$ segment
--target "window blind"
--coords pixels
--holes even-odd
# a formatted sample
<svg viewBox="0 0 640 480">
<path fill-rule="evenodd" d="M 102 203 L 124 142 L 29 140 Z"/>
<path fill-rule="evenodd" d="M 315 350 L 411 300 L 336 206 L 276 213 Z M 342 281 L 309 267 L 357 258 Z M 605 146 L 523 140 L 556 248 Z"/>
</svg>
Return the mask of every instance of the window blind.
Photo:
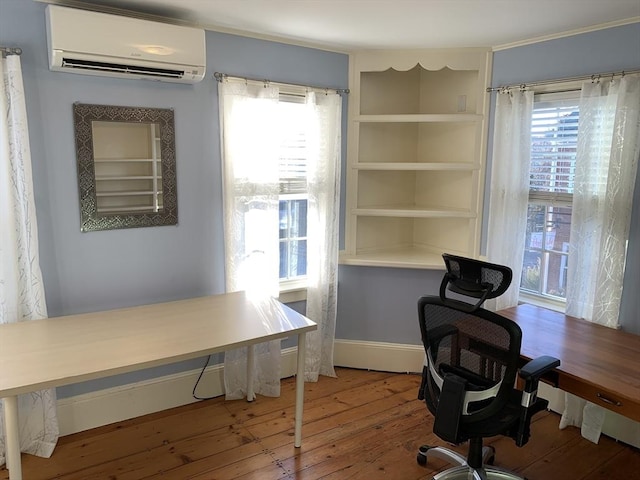
<svg viewBox="0 0 640 480">
<path fill-rule="evenodd" d="M 298 132 L 285 139 L 281 146 L 279 162 L 280 190 L 280 194 L 298 194 L 307 192 L 307 181 L 308 165 L 306 153 L 306 142 L 304 132 Z"/>
<path fill-rule="evenodd" d="M 531 199 L 546 202 L 563 202 L 570 201 L 574 186 L 578 129 L 579 113 L 578 102 L 576 98 L 560 100 L 549 98 L 549 95 L 541 95 L 534 105 L 531 129 L 531 157 L 529 187 Z"/>
<path fill-rule="evenodd" d="M 280 194 L 302 194 L 307 193 L 307 176 L 308 172 L 307 149 L 307 142 L 305 128 L 305 100 L 304 95 L 300 95 L 290 92 L 281 92 L 279 107 L 283 116 L 280 122 L 283 126 L 283 140 L 280 147 L 279 169 L 280 185 Z"/>
</svg>

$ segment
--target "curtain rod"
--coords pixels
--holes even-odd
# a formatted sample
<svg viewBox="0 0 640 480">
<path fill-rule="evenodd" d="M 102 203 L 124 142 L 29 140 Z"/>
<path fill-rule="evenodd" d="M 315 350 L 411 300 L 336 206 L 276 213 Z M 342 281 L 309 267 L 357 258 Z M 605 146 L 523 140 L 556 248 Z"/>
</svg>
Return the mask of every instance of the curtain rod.
<svg viewBox="0 0 640 480">
<path fill-rule="evenodd" d="M 22 49 L 17 47 L 8 47 L 0 46 L 0 53 L 1 53 L 3 57 L 7 55 L 21 55 L 22 53 Z"/>
<path fill-rule="evenodd" d="M 233 78 L 248 81 L 258 82 L 266 84 L 272 84 L 285 86 L 287 85 L 291 85 L 313 89 L 315 90 L 334 91 L 338 94 L 349 94 L 351 90 L 331 87 L 326 87 L 307 85 L 295 83 L 279 82 L 271 81 L 267 79 L 249 78 L 247 77 L 230 75 L 219 72 L 215 72 L 213 76 L 218 82 L 222 82 L 226 78 Z"/>
<path fill-rule="evenodd" d="M 523 89 L 530 87 L 560 83 L 564 83 L 589 80 L 596 82 L 602 79 L 609 77 L 613 78 L 617 76 L 624 76 L 628 74 L 633 74 L 640 73 L 640 69 L 630 70 L 615 72 L 593 74 L 552 80 L 546 80 L 534 82 L 529 82 L 496 87 L 488 87 L 486 90 L 488 93 L 507 90 L 516 88 Z"/>
</svg>

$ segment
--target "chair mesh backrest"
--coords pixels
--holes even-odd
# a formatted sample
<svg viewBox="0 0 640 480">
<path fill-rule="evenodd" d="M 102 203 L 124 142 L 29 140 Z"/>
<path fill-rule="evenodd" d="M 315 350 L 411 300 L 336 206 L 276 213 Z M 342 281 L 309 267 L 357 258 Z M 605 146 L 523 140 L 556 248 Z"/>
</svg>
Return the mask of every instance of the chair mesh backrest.
<svg viewBox="0 0 640 480">
<path fill-rule="evenodd" d="M 506 291 L 510 284 L 512 279 L 512 271 L 509 267 L 472 259 L 446 254 L 442 255 L 448 272 L 443 280 L 443 288 L 447 283 L 450 290 L 460 294 L 475 298 L 485 297 L 483 300 L 497 297 Z M 441 289 L 441 297 L 443 292 Z"/>
<path fill-rule="evenodd" d="M 518 366 L 521 338 L 521 331 L 517 324 L 494 313 L 480 308 L 472 312 L 464 311 L 467 304 L 454 300 L 442 301 L 439 297 L 428 296 L 420 298 L 418 305 L 421 333 L 428 361 L 433 365 L 438 375 L 443 377 L 447 374 L 454 374 L 464 378 L 468 383 L 466 391 L 483 391 L 500 384 L 496 397 L 469 404 L 469 415 L 464 416 L 462 422 L 480 421 L 496 413 L 506 405 L 513 388 Z M 430 371 L 424 394 L 430 410 L 435 414 L 439 400 L 440 391 Z"/>
</svg>

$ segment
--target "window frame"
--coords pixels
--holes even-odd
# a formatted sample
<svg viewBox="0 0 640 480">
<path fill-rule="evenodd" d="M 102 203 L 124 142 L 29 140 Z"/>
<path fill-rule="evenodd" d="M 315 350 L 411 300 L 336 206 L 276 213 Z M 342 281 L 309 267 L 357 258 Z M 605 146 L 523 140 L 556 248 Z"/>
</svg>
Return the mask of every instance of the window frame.
<svg viewBox="0 0 640 480">
<path fill-rule="evenodd" d="M 574 100 L 579 103 L 581 86 L 581 82 L 577 81 L 575 82 L 566 82 L 539 86 L 534 89 L 534 110 L 536 103 L 546 102 L 557 103 L 566 100 Z M 527 204 L 527 210 L 531 204 L 545 206 L 545 214 L 548 214 L 546 209 L 549 207 L 571 208 L 573 201 L 573 194 L 571 193 L 538 191 L 529 189 Z M 530 291 L 522 289 L 522 277 L 520 277 L 519 294 L 520 301 L 545 307 L 554 310 L 564 312 L 566 308 L 566 298 L 545 294 L 544 293 L 536 294 Z M 547 250 L 543 244 L 541 251 L 543 256 Z"/>
<path fill-rule="evenodd" d="M 294 278 L 279 279 L 279 300 L 287 303 L 306 300 L 308 282 L 307 275 Z M 293 85 L 280 85 L 279 102 L 284 102 L 298 104 L 304 104 L 306 93 L 309 88 Z M 279 202 L 283 200 L 301 199 L 303 196 L 308 202 L 308 190 L 303 193 L 299 192 L 293 193 L 285 193 L 281 192 L 278 197 Z M 306 238 L 308 240 L 308 234 Z"/>
</svg>

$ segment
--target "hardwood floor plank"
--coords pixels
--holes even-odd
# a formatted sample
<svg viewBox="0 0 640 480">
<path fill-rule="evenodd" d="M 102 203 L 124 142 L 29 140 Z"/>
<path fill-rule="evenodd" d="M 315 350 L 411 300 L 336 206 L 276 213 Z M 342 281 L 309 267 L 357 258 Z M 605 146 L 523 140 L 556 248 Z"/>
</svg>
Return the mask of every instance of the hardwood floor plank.
<svg viewBox="0 0 640 480">
<path fill-rule="evenodd" d="M 325 416 L 304 425 L 303 432 L 303 448 L 309 450 L 318 445 L 323 446 L 346 438 L 355 432 L 374 427 L 384 420 L 384 413 L 398 415 L 414 411 L 425 412 L 424 407 L 409 396 L 408 392 L 396 394 L 391 398 L 383 398 L 372 402 L 365 408 L 355 408 L 346 410 L 332 416 Z M 292 430 L 262 438 L 262 443 L 268 448 L 275 450 L 279 448 L 288 448 L 293 445 Z"/>
<path fill-rule="evenodd" d="M 307 395 L 307 385 L 318 385 L 314 384 L 305 384 L 305 392 L 304 417 L 305 422 L 315 419 L 315 415 L 331 415 L 337 412 L 363 404 L 372 399 L 380 398 L 386 390 L 396 388 L 407 389 L 407 379 L 398 378 L 398 375 L 390 374 L 377 374 L 367 382 L 349 382 L 349 387 L 341 383 L 340 379 L 327 378 L 325 383 L 330 388 L 324 392 L 319 389 L 314 391 L 314 395 Z M 267 414 L 276 417 L 284 414 L 293 414 L 295 408 L 290 398 L 281 397 L 277 399 L 271 399 L 267 402 L 262 401 L 235 403 L 228 406 L 230 412 L 239 420 L 248 426 L 263 421 Z M 325 414 L 321 413 L 324 408 Z M 417 384 L 415 389 L 417 393 Z"/>
<path fill-rule="evenodd" d="M 218 455 L 225 458 L 229 464 L 234 461 L 243 461 L 251 457 L 262 453 L 262 449 L 248 431 L 240 425 L 231 425 L 207 433 L 191 437 L 175 442 L 168 442 L 162 446 L 142 451 L 122 457 L 60 477 L 61 480 L 96 480 L 105 478 L 106 469 L 116 475 L 118 480 L 137 480 L 161 473 L 169 472 L 184 465 L 193 463 Z"/>
<path fill-rule="evenodd" d="M 584 477 L 584 480 L 640 480 L 640 451 L 626 448 L 624 450 L 599 466 L 591 473 Z"/>
<path fill-rule="evenodd" d="M 426 429 L 416 428 L 416 418 L 423 415 L 423 411 L 415 411 L 410 416 L 401 417 L 378 428 L 370 435 L 365 431 L 353 437 L 351 442 L 354 447 L 349 450 L 342 450 L 340 454 L 330 458 L 328 465 L 332 465 L 337 460 L 343 464 L 344 468 L 322 477 L 328 480 L 386 478 L 396 478 L 408 480 L 423 478 L 428 472 L 432 475 L 436 473 L 437 469 L 432 467 L 421 467 L 415 460 L 418 448 L 425 441 L 431 440 L 435 441 L 435 436 Z M 293 478 L 319 478 L 316 466 L 302 471 L 302 476 L 293 476 Z"/>
<path fill-rule="evenodd" d="M 444 445 L 466 455 L 467 445 L 451 447 L 432 434 L 433 419 L 423 403 L 416 399 L 420 376 L 346 369 L 338 369 L 338 379 L 323 377 L 316 383 L 306 385 L 302 448 L 293 447 L 293 423 L 295 388 L 295 378 L 283 380 L 281 398 L 260 397 L 254 402 L 237 401 L 227 402 L 219 398 L 148 415 L 62 438 L 50 460 L 23 454 L 24 480 L 254 480 L 376 480 L 380 479 L 417 480 L 431 479 L 436 472 L 448 467 L 445 462 L 432 459 L 425 468 L 416 463 L 417 448 L 423 444 Z M 558 429 L 558 415 L 545 412 L 534 417 L 530 442 L 521 449 L 510 439 L 496 436 L 485 442 L 496 447 L 496 465 L 519 472 L 532 480 L 640 480 L 640 451 L 603 436 L 598 446 L 582 438 L 578 428 Z M 8 480 L 8 471 L 0 466 L 0 480 Z"/>
<path fill-rule="evenodd" d="M 318 478 L 354 465 L 367 456 L 368 452 L 378 446 L 382 439 L 386 439 L 410 428 L 415 428 L 416 423 L 425 415 L 422 408 L 417 409 L 409 403 L 393 412 L 395 418 L 363 418 L 339 427 L 335 431 L 327 432 L 309 439 L 309 449 L 303 447 L 305 476 L 307 478 Z M 291 474 L 297 473 L 295 457 L 285 458 L 287 451 L 286 447 L 273 450 L 275 454 Z"/>
<path fill-rule="evenodd" d="M 414 401 L 416 397 L 417 386 L 400 376 L 394 378 L 382 380 L 359 386 L 341 393 L 336 393 L 310 401 L 305 402 L 303 436 L 307 437 L 335 427 L 354 418 L 354 415 L 371 416 L 380 411 L 388 410 L 394 406 Z M 245 423 L 254 435 L 269 442 L 268 437 L 285 430 L 290 437 L 293 433 L 293 424 L 294 410 L 292 406 L 278 413 L 276 419 L 268 416 L 254 419 Z M 397 394 L 389 394 L 395 388 L 401 392 Z M 316 421 L 324 419 L 328 421 L 318 423 Z M 404 386 L 404 391 L 399 387 Z"/>
<path fill-rule="evenodd" d="M 603 436 L 597 445 L 581 437 L 578 429 L 575 428 L 576 440 L 568 442 L 546 455 L 540 460 L 521 470 L 522 474 L 530 478 L 530 480 L 565 479 L 580 480 L 590 474 L 600 466 L 605 463 L 625 449 L 624 446 L 607 437 Z M 608 480 L 605 476 L 602 480 Z"/>
<path fill-rule="evenodd" d="M 141 452 L 157 448 L 222 428 L 229 428 L 230 419 L 225 416 L 197 415 L 199 408 L 217 408 L 223 408 L 223 399 L 216 399 L 206 406 L 205 402 L 175 409 L 172 415 L 162 412 L 149 415 L 73 435 L 62 437 L 50 460 L 36 457 L 26 457 L 38 467 L 30 479 L 37 480 L 53 478 L 74 472 L 63 472 L 51 469 L 61 465 L 72 465 L 78 471 L 106 462 L 112 462 L 118 459 L 132 454 L 132 444 L 137 451 Z M 88 436 L 88 432 L 96 433 Z"/>
<path fill-rule="evenodd" d="M 567 445 L 573 441 L 577 441 L 576 432 L 567 429 L 563 430 L 558 429 L 559 416 L 549 412 L 541 412 L 533 418 L 531 429 L 532 433 L 528 443 L 522 447 L 518 447 L 513 440 L 503 437 L 496 437 L 488 439 L 484 444 L 493 446 L 496 450 L 495 465 L 513 471 L 519 472 L 545 458 L 553 452 Z"/>
</svg>

